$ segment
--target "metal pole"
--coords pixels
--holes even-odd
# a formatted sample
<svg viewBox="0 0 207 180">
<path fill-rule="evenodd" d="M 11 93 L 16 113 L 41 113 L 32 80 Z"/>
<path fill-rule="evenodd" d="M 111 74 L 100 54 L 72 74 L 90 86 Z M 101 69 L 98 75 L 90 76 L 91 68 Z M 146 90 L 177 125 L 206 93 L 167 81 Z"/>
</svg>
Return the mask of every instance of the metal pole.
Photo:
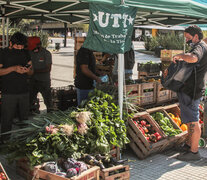
<svg viewBox="0 0 207 180">
<path fill-rule="evenodd" d="M 9 18 L 7 16 L 6 21 L 6 27 L 7 25 L 6 34 L 6 47 L 10 46 L 9 45 L 9 33 L 8 35 L 9 29 Z"/>
<path fill-rule="evenodd" d="M 186 41 L 185 40 L 186 40 L 184 35 L 183 33 L 184 38 L 184 54 L 186 50 Z"/>
<path fill-rule="evenodd" d="M 68 33 L 67 28 L 67 23 L 64 23 L 64 47 L 68 46 L 67 45 L 67 31 Z"/>
<path fill-rule="evenodd" d="M 2 47 L 5 48 L 5 16 L 4 18 L 5 13 L 5 9 L 3 6 L 2 11 L 2 17 L 3 15 L 2 20 L 2 27 L 3 25 L 2 34 Z"/>
<path fill-rule="evenodd" d="M 124 54 L 118 54 L 118 93 L 120 112 L 120 117 L 122 120 L 123 108 L 123 90 L 124 74 Z"/>
</svg>

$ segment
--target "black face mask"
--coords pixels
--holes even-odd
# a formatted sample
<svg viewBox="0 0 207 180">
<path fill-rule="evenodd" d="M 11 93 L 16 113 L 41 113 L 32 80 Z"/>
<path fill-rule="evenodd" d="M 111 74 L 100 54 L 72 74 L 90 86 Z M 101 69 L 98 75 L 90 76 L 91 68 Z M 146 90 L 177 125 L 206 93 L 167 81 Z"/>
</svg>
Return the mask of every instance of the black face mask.
<svg viewBox="0 0 207 180">
<path fill-rule="evenodd" d="M 192 42 L 192 38 L 191 40 L 189 40 L 186 42 L 189 46 Z"/>
</svg>

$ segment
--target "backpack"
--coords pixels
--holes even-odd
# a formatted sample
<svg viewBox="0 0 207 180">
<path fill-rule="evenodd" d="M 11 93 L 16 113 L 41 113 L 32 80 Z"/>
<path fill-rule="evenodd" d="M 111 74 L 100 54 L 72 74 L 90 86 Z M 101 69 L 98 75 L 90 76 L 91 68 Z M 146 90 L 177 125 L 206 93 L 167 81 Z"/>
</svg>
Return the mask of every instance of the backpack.
<svg viewBox="0 0 207 180">
<path fill-rule="evenodd" d="M 188 63 L 184 61 L 179 61 L 175 63 L 172 62 L 168 68 L 163 74 L 162 72 L 161 83 L 164 88 L 171 90 L 175 92 L 179 92 L 180 90 L 184 85 L 186 81 L 190 76 L 192 74 L 193 70 L 196 71 L 196 65 L 193 63 Z"/>
</svg>

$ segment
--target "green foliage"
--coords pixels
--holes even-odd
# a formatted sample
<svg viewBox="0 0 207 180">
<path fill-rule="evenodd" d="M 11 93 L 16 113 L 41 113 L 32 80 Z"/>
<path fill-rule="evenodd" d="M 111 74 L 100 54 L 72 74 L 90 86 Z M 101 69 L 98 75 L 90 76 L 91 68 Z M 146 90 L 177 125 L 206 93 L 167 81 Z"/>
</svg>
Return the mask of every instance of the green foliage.
<svg viewBox="0 0 207 180">
<path fill-rule="evenodd" d="M 145 49 L 147 50 L 154 51 L 156 47 L 160 46 L 164 48 L 165 49 L 181 50 L 184 49 L 184 36 L 181 34 L 179 35 L 175 33 L 169 33 L 164 35 L 159 34 L 155 37 L 149 38 L 150 37 L 145 38 L 144 43 L 145 41 Z"/>
</svg>

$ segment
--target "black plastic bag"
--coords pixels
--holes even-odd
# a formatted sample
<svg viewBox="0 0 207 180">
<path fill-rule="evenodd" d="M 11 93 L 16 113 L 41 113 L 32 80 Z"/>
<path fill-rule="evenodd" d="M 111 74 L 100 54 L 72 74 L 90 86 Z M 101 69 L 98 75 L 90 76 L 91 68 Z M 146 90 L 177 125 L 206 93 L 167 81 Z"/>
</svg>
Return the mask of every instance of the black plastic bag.
<svg viewBox="0 0 207 180">
<path fill-rule="evenodd" d="M 178 92 L 184 85 L 186 81 L 189 78 L 193 71 L 196 67 L 197 66 L 193 63 L 188 63 L 184 61 L 177 61 L 179 62 L 175 63 L 172 62 L 168 68 L 162 73 L 161 82 L 163 86 L 164 87 L 173 91 Z"/>
</svg>

